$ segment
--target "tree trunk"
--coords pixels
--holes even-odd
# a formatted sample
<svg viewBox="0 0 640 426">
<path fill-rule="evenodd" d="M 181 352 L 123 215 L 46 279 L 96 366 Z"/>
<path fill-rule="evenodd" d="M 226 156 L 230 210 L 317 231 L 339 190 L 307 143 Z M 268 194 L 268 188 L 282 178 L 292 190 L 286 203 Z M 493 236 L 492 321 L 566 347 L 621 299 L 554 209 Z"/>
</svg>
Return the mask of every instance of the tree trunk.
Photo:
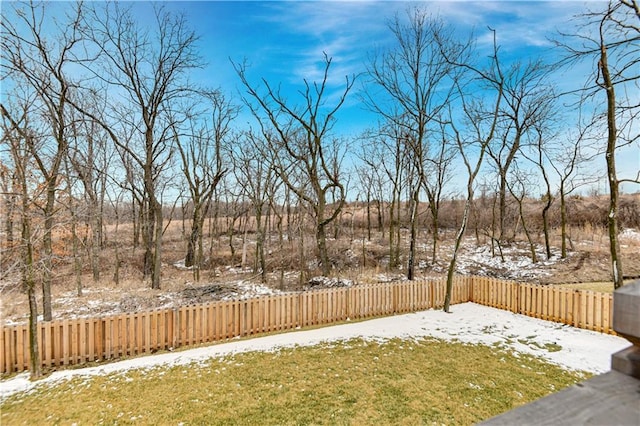
<svg viewBox="0 0 640 426">
<path fill-rule="evenodd" d="M 90 249 L 92 276 L 94 284 L 100 280 L 100 251 L 102 246 L 101 235 L 101 229 L 102 225 L 98 217 L 95 206 L 92 203 L 89 208 L 91 232 L 91 245 Z"/>
<path fill-rule="evenodd" d="M 153 267 L 151 279 L 152 279 L 152 289 L 160 289 L 161 285 L 160 283 L 161 279 L 161 263 L 162 245 L 163 223 L 163 218 L 162 205 L 156 201 L 154 204 L 155 212 L 154 216 L 156 220 L 153 259 Z"/>
<path fill-rule="evenodd" d="M 451 297 L 453 289 L 453 278 L 457 260 L 457 256 L 466 227 L 471 203 L 472 201 L 472 196 L 468 197 L 465 203 L 461 224 L 457 233 L 454 245 L 453 255 L 448 268 L 447 275 L 446 291 L 443 310 L 448 313 L 450 310 Z"/>
<path fill-rule="evenodd" d="M 204 223 L 204 218 L 201 212 L 198 201 L 194 198 L 194 206 L 192 218 L 191 229 L 187 241 L 187 250 L 184 263 L 186 267 L 199 266 L 199 262 L 202 259 L 196 259 L 196 251 L 202 239 L 202 230 Z"/>
<path fill-rule="evenodd" d="M 525 235 L 529 244 L 532 262 L 533 263 L 537 263 L 538 261 L 534 243 L 531 236 L 526 224 L 523 207 L 523 199 L 519 199 L 518 202 L 520 218 Z"/>
<path fill-rule="evenodd" d="M 14 195 L 5 195 L 5 199 L 6 213 L 4 225 L 5 225 L 6 240 L 10 248 L 14 240 L 13 234 L 13 230 L 14 222 L 13 223 L 16 198 Z M 15 183 L 12 184 L 12 189 L 15 189 Z"/>
<path fill-rule="evenodd" d="M 394 252 L 395 250 L 394 256 L 395 262 L 394 267 L 397 267 L 400 263 L 400 257 L 401 235 L 401 230 L 400 221 L 401 213 L 400 209 L 402 204 L 398 201 L 396 204 L 396 219 L 395 232 L 396 234 Z"/>
<path fill-rule="evenodd" d="M 115 262 L 113 278 L 114 285 L 118 285 L 120 280 L 120 263 L 119 242 L 118 235 L 119 221 L 118 200 L 116 200 L 115 213 L 115 228 L 114 232 L 115 238 L 114 237 L 115 242 L 114 246 L 115 254 L 114 252 Z"/>
<path fill-rule="evenodd" d="M 34 283 L 32 282 L 27 285 L 27 290 L 29 302 L 29 347 L 30 361 L 29 365 L 30 369 L 30 379 L 33 380 L 38 379 L 42 376 L 38 340 L 38 319 L 37 304 L 35 292 Z"/>
<path fill-rule="evenodd" d="M 417 215 L 419 204 L 419 186 L 412 192 L 410 219 L 410 234 L 409 249 L 407 267 L 407 280 L 414 280 L 415 271 L 417 230 Z"/>
<path fill-rule="evenodd" d="M 432 238 L 432 244 L 431 263 L 435 265 L 437 258 L 437 246 L 439 235 L 439 223 L 438 206 L 432 201 L 430 201 L 430 205 L 432 220 L 432 229 L 433 233 Z"/>
<path fill-rule="evenodd" d="M 382 208 L 382 204 L 381 200 L 376 200 L 377 212 L 377 216 L 378 230 L 381 234 L 381 238 L 384 239 L 384 221 Z"/>
<path fill-rule="evenodd" d="M 567 220 L 566 203 L 564 187 L 564 182 L 561 182 L 559 190 L 560 202 L 560 209 L 561 231 L 561 258 L 564 259 L 567 257 Z"/>
<path fill-rule="evenodd" d="M 47 186 L 47 198 L 45 210 L 45 232 L 43 237 L 44 261 L 44 266 L 42 286 L 43 294 L 43 321 L 52 321 L 52 311 L 51 288 L 53 261 L 52 232 L 53 226 L 53 219 L 55 203 L 56 179 L 49 179 Z"/>
<path fill-rule="evenodd" d="M 306 284 L 307 273 L 307 268 L 305 254 L 304 224 L 303 218 L 301 212 L 298 214 L 299 218 L 298 222 L 299 230 L 299 243 L 298 247 L 299 253 L 299 267 L 300 271 L 299 276 L 299 282 L 300 288 Z M 298 209 L 300 212 L 301 206 L 299 204 Z"/>
<path fill-rule="evenodd" d="M 389 270 L 391 270 L 397 266 L 397 260 L 395 252 L 394 242 L 395 232 L 395 213 L 394 213 L 396 202 L 396 198 L 394 194 L 392 201 L 390 205 L 389 224 Z"/>
<path fill-rule="evenodd" d="M 367 223 L 367 240 L 371 242 L 371 197 L 369 193 L 367 193 L 367 203 L 366 207 Z"/>
<path fill-rule="evenodd" d="M 318 181 L 315 179 L 315 191 L 318 196 L 318 201 L 315 207 L 316 225 L 316 241 L 322 276 L 329 276 L 331 269 L 331 265 L 329 260 L 326 242 L 326 228 L 328 224 L 325 218 L 325 213 L 326 195 L 324 190 L 320 189 Z"/>
<path fill-rule="evenodd" d="M 506 229 L 505 221 L 506 211 L 506 185 L 507 187 L 506 179 L 506 175 L 500 174 L 499 195 L 499 214 L 498 218 L 499 228 L 499 232 L 498 241 L 503 242 L 505 237 Z"/>
<path fill-rule="evenodd" d="M 615 155 L 617 137 L 617 133 L 615 113 L 615 92 L 609 71 L 606 45 L 602 42 L 601 47 L 601 52 L 599 64 L 601 68 L 604 86 L 607 97 L 607 127 L 608 127 L 606 156 L 607 174 L 610 193 L 610 198 L 608 220 L 608 228 L 610 244 L 610 249 L 614 287 L 616 289 L 623 286 L 623 271 L 621 259 L 619 255 L 620 251 L 620 247 L 618 237 L 618 211 L 619 189 L 618 181 L 616 172 Z"/>
<path fill-rule="evenodd" d="M 79 252 L 79 239 L 77 233 L 77 215 L 74 210 L 75 206 L 73 202 L 72 194 L 69 194 L 70 199 L 71 221 L 72 247 L 72 252 L 74 269 L 74 273 L 76 285 L 76 293 L 78 297 L 82 297 L 82 264 Z"/>
<path fill-rule="evenodd" d="M 279 250 L 280 254 L 284 253 L 284 242 L 283 219 L 283 212 L 277 213 L 274 208 L 274 213 L 277 215 L 276 226 L 278 234 Z M 280 262 L 280 271 L 279 282 L 280 290 L 284 290 L 284 274 L 285 266 L 283 262 Z"/>
<path fill-rule="evenodd" d="M 316 228 L 316 232 L 317 246 L 320 263 L 321 271 L 323 276 L 329 276 L 331 271 L 331 267 L 327 251 L 326 240 L 326 225 L 319 223 Z"/>
<path fill-rule="evenodd" d="M 133 242 L 133 251 L 139 246 L 140 242 L 141 229 L 142 219 L 142 209 L 140 204 L 139 206 L 136 199 L 132 195 L 132 202 L 131 200 L 132 209 L 132 213 L 133 235 L 132 234 Z M 138 206 L 138 209 L 135 207 Z"/>
<path fill-rule="evenodd" d="M 264 253 L 265 227 L 263 224 L 261 206 L 256 209 L 256 258 L 257 258 L 255 263 L 257 268 L 253 268 L 260 270 L 261 283 L 266 283 L 267 279 L 267 271 L 265 255 Z"/>
<path fill-rule="evenodd" d="M 29 199 L 27 189 L 26 176 L 22 176 L 22 203 L 21 234 L 23 247 L 22 274 L 23 287 L 27 292 L 29 304 L 29 330 L 30 378 L 33 380 L 41 377 L 40 356 L 38 342 L 38 315 L 35 285 L 33 274 L 33 250 L 31 230 L 31 220 L 29 216 L 28 207 Z M 23 168 L 22 173 L 25 173 Z"/>
<path fill-rule="evenodd" d="M 547 196 L 547 201 L 542 211 L 543 233 L 544 234 L 545 248 L 547 260 L 551 259 L 552 255 L 551 254 L 550 241 L 548 219 L 548 212 L 551 206 L 551 195 L 548 191 Z"/>
<path fill-rule="evenodd" d="M 195 222 L 193 222 L 191 231 L 188 238 L 187 245 L 187 251 L 185 256 L 185 260 L 184 262 L 186 267 L 191 267 L 195 265 L 196 252 L 196 248 L 198 240 L 198 236 L 200 232 Z"/>
</svg>

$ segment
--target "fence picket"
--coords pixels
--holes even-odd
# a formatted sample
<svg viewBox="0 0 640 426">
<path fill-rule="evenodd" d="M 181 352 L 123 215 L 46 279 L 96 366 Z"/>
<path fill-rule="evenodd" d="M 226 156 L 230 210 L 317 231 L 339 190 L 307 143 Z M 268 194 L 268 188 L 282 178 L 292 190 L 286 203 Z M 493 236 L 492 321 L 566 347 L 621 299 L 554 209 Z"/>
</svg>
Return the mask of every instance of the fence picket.
<svg viewBox="0 0 640 426">
<path fill-rule="evenodd" d="M 446 286 L 446 280 L 438 279 L 328 289 L 234 301 L 222 301 L 173 309 L 131 313 L 108 317 L 42 322 L 38 326 L 39 351 L 43 367 L 79 364 L 89 361 L 122 357 L 243 336 L 337 322 L 348 318 L 355 319 L 409 312 L 431 308 L 439 308 L 443 305 Z M 485 277 L 454 277 L 452 304 L 469 301 L 534 317 L 612 334 L 611 324 L 613 299 L 611 294 L 607 294 L 503 281 Z M 29 365 L 28 325 L 4 326 L 0 335 L 0 372 L 5 373 L 27 370 Z"/>
</svg>

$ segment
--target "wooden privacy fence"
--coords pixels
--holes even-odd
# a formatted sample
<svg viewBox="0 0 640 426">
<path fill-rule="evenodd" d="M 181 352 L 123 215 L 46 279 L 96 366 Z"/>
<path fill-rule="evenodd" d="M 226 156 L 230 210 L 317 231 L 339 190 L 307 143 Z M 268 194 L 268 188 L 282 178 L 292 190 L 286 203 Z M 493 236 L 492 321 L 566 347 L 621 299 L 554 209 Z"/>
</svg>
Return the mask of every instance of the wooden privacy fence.
<svg viewBox="0 0 640 426">
<path fill-rule="evenodd" d="M 567 324 L 579 328 L 612 334 L 616 334 L 612 328 L 613 312 L 613 295 L 609 293 L 569 289 L 556 286 L 548 286 L 529 284 L 522 284 L 483 277 L 472 277 L 469 300 L 476 303 L 546 320 Z"/>
<path fill-rule="evenodd" d="M 446 286 L 444 280 L 433 280 L 356 286 L 278 295 L 243 300 L 214 302 L 184 307 L 101 317 L 41 322 L 37 325 L 40 358 L 43 367 L 49 368 L 131 356 L 238 337 L 371 317 L 419 311 L 443 306 Z M 27 371 L 29 363 L 28 325 L 4 326 L 0 338 L 0 373 Z M 471 277 L 456 277 L 451 304 L 470 301 Z"/>
<path fill-rule="evenodd" d="M 215 302 L 172 309 L 157 310 L 102 317 L 40 322 L 38 326 L 39 349 L 42 366 L 48 368 L 112 359 L 200 344 L 238 337 L 357 319 L 411 312 L 441 307 L 444 302 L 446 284 L 444 280 L 431 280 L 369 285 L 286 294 L 243 300 Z M 456 277 L 451 303 L 455 304 L 469 301 L 533 317 L 606 333 L 614 333 L 612 329 L 613 294 L 565 289 L 560 287 L 523 284 L 482 277 Z M 20 372 L 29 368 L 28 325 L 4 326 L 0 338 L 0 373 Z"/>
</svg>

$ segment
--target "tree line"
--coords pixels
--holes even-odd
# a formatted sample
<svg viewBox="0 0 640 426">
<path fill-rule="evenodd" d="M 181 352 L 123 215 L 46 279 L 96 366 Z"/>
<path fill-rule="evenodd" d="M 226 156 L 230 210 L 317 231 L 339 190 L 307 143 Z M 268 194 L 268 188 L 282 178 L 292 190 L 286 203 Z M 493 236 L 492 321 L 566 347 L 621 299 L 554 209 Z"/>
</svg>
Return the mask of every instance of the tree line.
<svg viewBox="0 0 640 426">
<path fill-rule="evenodd" d="M 38 313 L 36 290 L 42 289 L 44 321 L 51 320 L 51 285 L 55 268 L 55 229 L 65 220 L 72 229 L 75 267 L 82 268 L 77 227 L 86 226 L 89 264 L 95 281 L 101 279 L 100 254 L 105 242 L 105 211 L 132 217 L 134 246 L 142 247 L 142 275 L 155 290 L 161 287 L 164 232 L 167 226 L 167 211 L 187 205 L 190 216 L 184 263 L 198 273 L 205 258 L 203 225 L 208 218 L 220 216 L 219 206 L 243 206 L 224 213 L 234 220 L 250 212 L 255 219 L 257 268 L 266 280 L 264 242 L 274 220 L 281 242 L 295 209 L 300 230 L 312 223 L 316 257 L 322 274 L 330 275 L 332 267 L 327 248 L 329 228 L 339 219 L 350 196 L 378 210 L 378 223 L 386 225 L 390 268 L 400 264 L 401 227 L 408 228 L 407 279 L 414 278 L 422 208 L 426 203 L 430 229 L 431 262 L 436 261 L 442 219 L 441 206 L 455 177 L 462 185 L 463 206 L 448 273 L 447 311 L 457 255 L 470 220 L 490 191 L 493 195 L 491 226 L 485 231 L 498 251 L 509 241 L 509 205 L 517 206 L 519 223 L 536 257 L 529 215 L 525 214 L 526 200 L 542 192 L 543 206 L 539 213 L 544 235 L 546 256 L 551 257 L 549 213 L 554 202 L 560 206 L 562 255 L 566 256 L 567 196 L 596 177 L 588 172 L 594 159 L 606 158 L 609 205 L 607 219 L 614 286 L 623 285 L 619 242 L 619 184 L 614 153 L 624 145 L 638 144 L 640 7 L 636 0 L 622 0 L 598 5 L 601 9 L 576 16 L 580 28 L 573 34 L 558 34 L 555 43 L 565 54 L 559 62 L 550 64 L 538 58 L 508 62 L 501 56 L 499 34 L 488 28 L 493 41 L 490 55 L 483 57 L 473 34 L 463 39 L 449 23 L 417 6 L 391 18 L 388 25 L 395 44 L 372 55 L 359 75 L 346 75 L 337 95 L 329 83 L 334 59 L 326 52 L 319 81 L 302 81 L 297 102 L 281 94 L 279 82 L 251 79 L 247 62 L 231 62 L 242 88 L 236 95 L 192 82 L 193 72 L 205 66 L 195 33 L 185 16 L 155 4 L 149 26 L 136 21 L 130 6 L 119 3 L 75 3 L 52 19 L 52 4 L 35 2 L 10 4 L 17 21 L 2 20 L 1 180 L 5 222 L 3 246 L 30 300 L 32 373 L 38 375 L 36 324 Z M 335 134 L 334 125 L 346 100 L 353 96 L 378 117 L 377 124 L 353 139 Z M 589 67 L 581 86 L 562 93 L 558 79 L 563 70 L 571 75 L 580 63 Z M 242 109 L 255 118 L 251 127 L 237 121 Z"/>
</svg>

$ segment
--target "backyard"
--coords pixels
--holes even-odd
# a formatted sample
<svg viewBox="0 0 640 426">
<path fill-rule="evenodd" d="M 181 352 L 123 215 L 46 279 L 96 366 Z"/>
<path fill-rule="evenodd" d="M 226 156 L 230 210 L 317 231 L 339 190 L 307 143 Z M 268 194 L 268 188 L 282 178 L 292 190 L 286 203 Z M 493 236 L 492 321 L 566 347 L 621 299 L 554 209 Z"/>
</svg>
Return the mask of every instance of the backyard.
<svg viewBox="0 0 640 426">
<path fill-rule="evenodd" d="M 451 315 L 435 310 L 249 339 L 142 357 L 86 368 L 57 371 L 37 383 L 29 381 L 27 372 L 2 382 L 2 424 L 106 423 L 111 424 L 265 424 L 414 424 L 419 423 L 472 424 L 534 400 L 609 369 L 610 355 L 629 345 L 624 339 L 544 321 L 470 303 L 453 306 Z"/>
</svg>

